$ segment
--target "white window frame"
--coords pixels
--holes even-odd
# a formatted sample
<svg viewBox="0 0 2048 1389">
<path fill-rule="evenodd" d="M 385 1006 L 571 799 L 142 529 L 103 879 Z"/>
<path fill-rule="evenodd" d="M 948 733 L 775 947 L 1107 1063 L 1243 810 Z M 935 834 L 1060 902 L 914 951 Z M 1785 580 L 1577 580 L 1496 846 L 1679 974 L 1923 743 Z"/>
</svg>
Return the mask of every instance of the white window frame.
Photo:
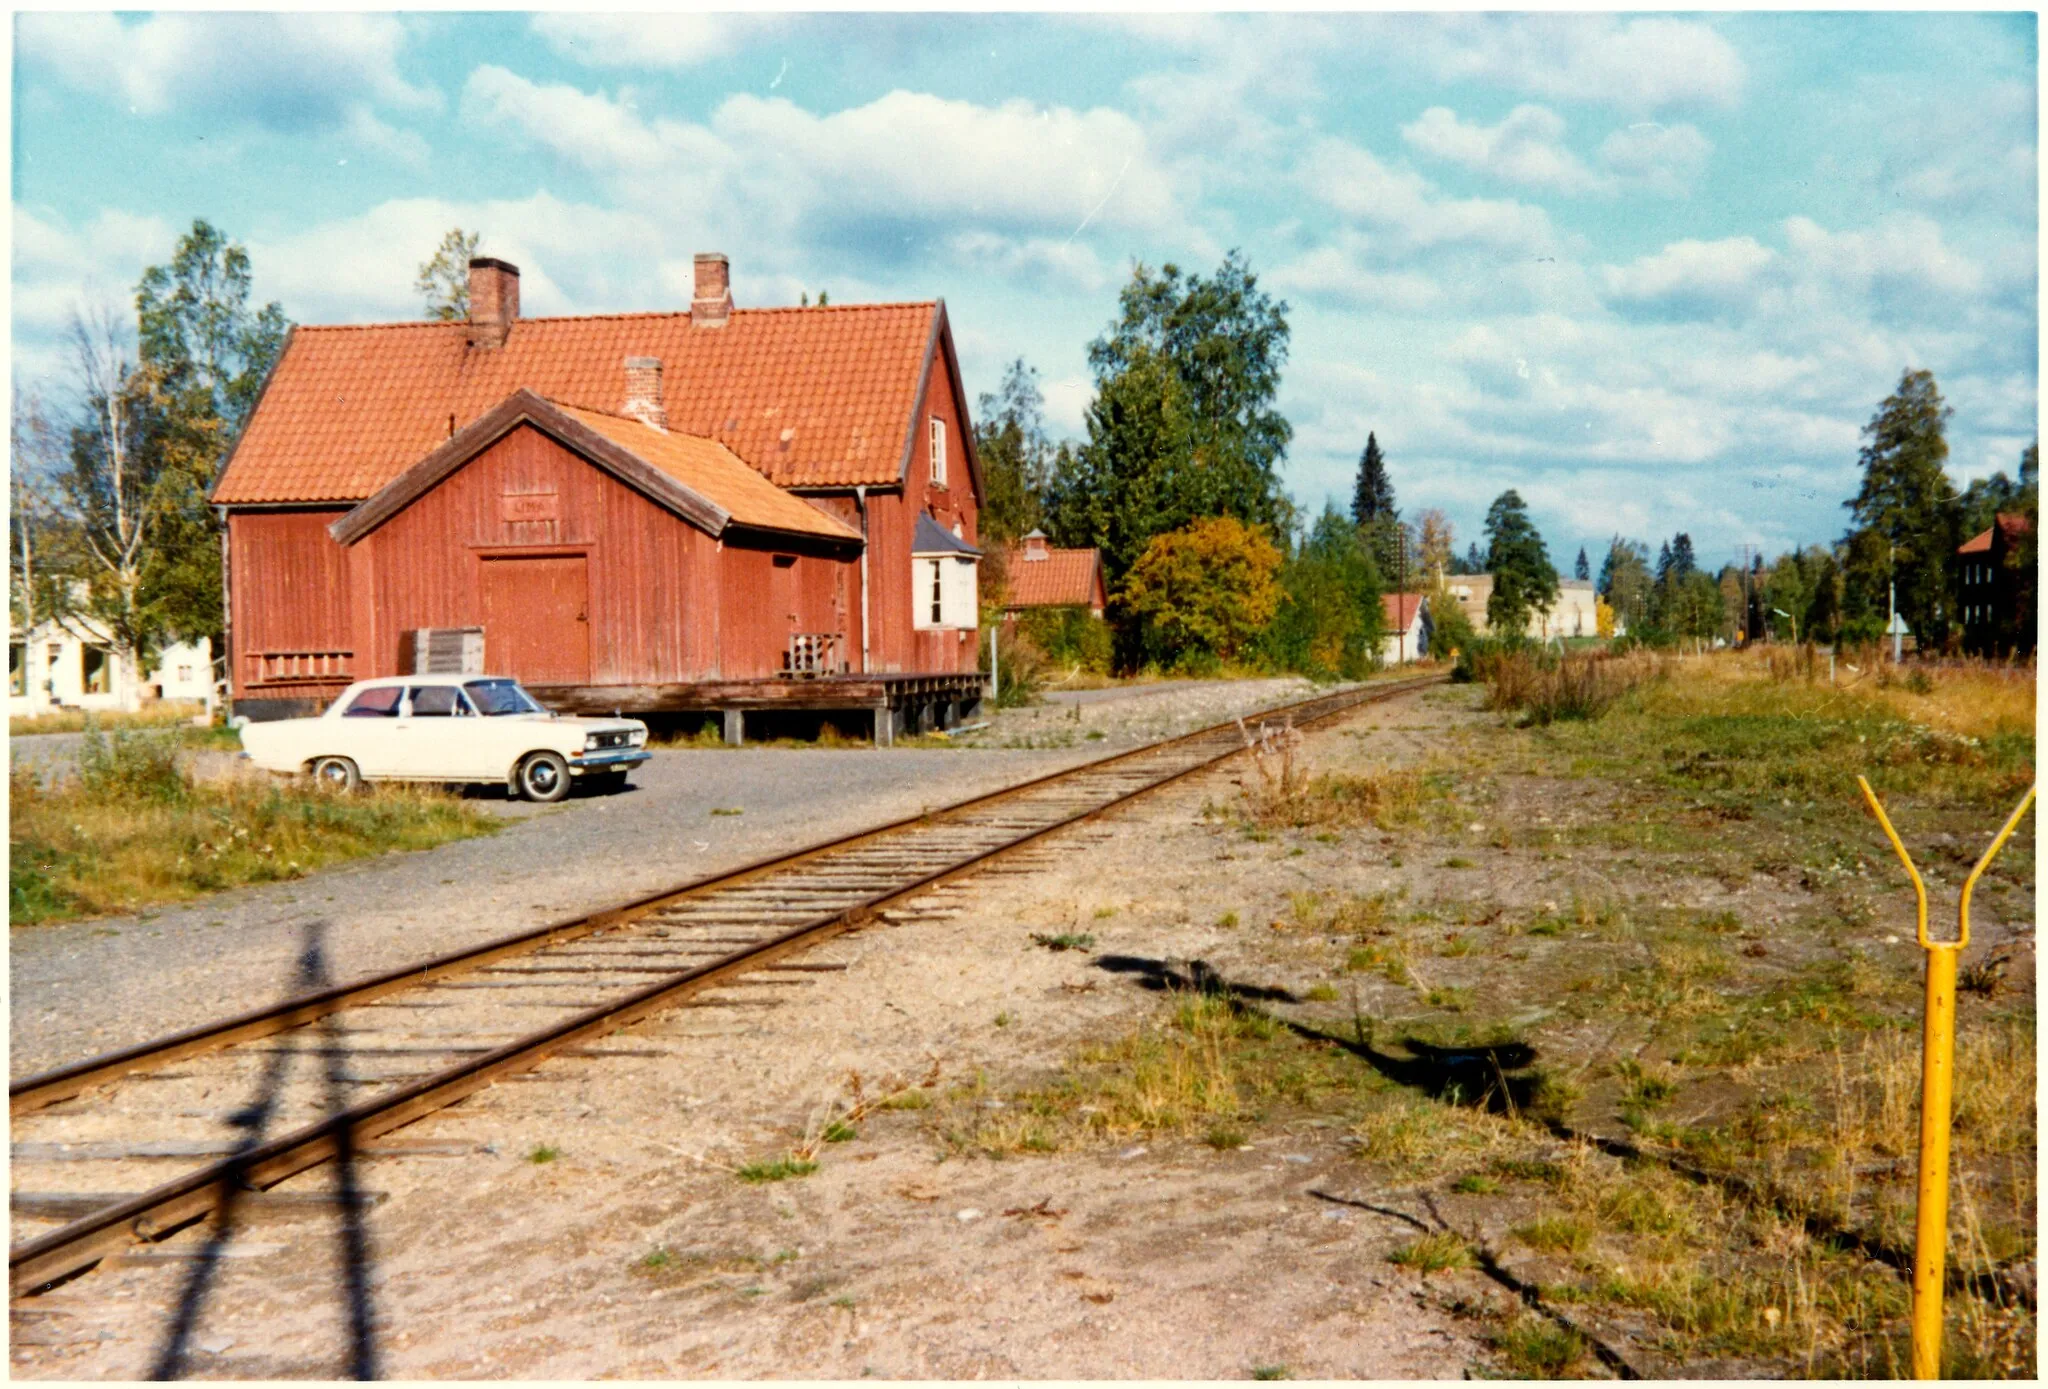
<svg viewBox="0 0 2048 1389">
<path fill-rule="evenodd" d="M 913 626 L 915 630 L 972 630 L 979 626 L 978 595 L 978 562 L 972 556 L 956 554 L 939 555 L 925 554 L 913 558 Z"/>
<path fill-rule="evenodd" d="M 931 481 L 933 485 L 944 487 L 947 483 L 946 435 L 945 422 L 937 416 L 931 416 L 929 422 L 929 444 L 931 460 Z"/>
</svg>

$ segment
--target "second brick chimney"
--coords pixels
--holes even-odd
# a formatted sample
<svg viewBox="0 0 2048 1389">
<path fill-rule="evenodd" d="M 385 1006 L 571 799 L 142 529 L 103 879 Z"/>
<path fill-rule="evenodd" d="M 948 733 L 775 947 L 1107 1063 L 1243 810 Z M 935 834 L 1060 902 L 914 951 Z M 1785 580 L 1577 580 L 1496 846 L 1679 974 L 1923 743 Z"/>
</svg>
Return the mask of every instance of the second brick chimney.
<svg viewBox="0 0 2048 1389">
<path fill-rule="evenodd" d="M 729 279 L 729 261 L 723 253 L 697 253 L 694 259 L 694 294 L 691 310 L 693 328 L 723 328 L 728 321 L 733 305 Z"/>
<path fill-rule="evenodd" d="M 503 347 L 519 315 L 520 293 L 520 273 L 517 266 L 497 258 L 478 257 L 470 260 L 468 267 L 468 340 L 471 346 L 492 349 Z"/>
<path fill-rule="evenodd" d="M 626 389 L 622 413 L 658 430 L 666 431 L 667 421 L 662 392 L 662 360 L 655 357 L 636 356 L 624 358 Z"/>
</svg>

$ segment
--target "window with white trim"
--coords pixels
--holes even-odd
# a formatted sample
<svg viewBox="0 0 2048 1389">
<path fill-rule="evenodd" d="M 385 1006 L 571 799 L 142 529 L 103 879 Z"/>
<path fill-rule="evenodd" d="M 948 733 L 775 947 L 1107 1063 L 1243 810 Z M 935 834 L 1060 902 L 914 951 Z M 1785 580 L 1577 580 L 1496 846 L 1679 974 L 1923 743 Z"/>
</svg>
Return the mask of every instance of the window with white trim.
<svg viewBox="0 0 2048 1389">
<path fill-rule="evenodd" d="M 978 579 L 977 562 L 971 555 L 936 556 L 917 556 L 913 563 L 913 625 L 916 630 L 953 629 L 975 629 L 978 625 Z"/>
<path fill-rule="evenodd" d="M 945 486 L 947 481 L 946 434 L 944 421 L 937 417 L 932 417 L 929 422 L 930 431 L 931 481 L 936 486 Z"/>
</svg>

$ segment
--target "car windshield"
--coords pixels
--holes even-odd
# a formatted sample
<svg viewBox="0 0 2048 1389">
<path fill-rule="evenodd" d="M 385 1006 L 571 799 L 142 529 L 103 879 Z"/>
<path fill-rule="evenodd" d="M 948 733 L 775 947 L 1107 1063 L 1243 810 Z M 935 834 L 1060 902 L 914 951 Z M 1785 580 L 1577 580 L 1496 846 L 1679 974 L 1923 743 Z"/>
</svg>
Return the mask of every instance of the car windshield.
<svg viewBox="0 0 2048 1389">
<path fill-rule="evenodd" d="M 485 716 L 509 715 L 546 712 L 514 680 L 469 681 L 464 687 L 479 712 Z"/>
</svg>

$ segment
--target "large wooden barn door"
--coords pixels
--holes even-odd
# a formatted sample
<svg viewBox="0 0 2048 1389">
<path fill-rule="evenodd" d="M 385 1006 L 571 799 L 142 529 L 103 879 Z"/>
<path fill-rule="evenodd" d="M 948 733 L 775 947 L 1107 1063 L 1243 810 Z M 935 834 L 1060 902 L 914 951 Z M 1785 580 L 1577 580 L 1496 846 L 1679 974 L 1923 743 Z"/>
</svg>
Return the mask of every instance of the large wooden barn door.
<svg viewBox="0 0 2048 1389">
<path fill-rule="evenodd" d="M 482 563 L 487 668 L 494 674 L 509 675 L 531 685 L 589 684 L 591 671 L 586 557 L 578 555 L 525 558 L 485 558 Z"/>
</svg>

